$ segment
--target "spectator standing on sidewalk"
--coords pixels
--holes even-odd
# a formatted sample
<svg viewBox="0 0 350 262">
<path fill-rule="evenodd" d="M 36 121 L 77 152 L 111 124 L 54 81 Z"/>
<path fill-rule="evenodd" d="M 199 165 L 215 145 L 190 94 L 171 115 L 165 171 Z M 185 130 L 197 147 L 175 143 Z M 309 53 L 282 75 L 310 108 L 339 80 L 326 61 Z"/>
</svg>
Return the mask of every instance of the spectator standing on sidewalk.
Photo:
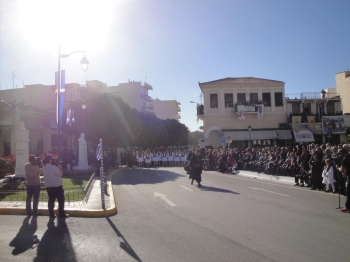
<svg viewBox="0 0 350 262">
<path fill-rule="evenodd" d="M 56 198 L 59 205 L 59 215 L 61 219 L 70 217 L 65 213 L 64 206 L 65 199 L 64 195 L 64 191 L 62 185 L 62 181 L 63 171 L 61 166 L 58 161 L 53 163 L 53 159 L 51 155 L 46 155 L 44 161 L 43 173 L 44 177 L 45 184 L 49 199 L 48 200 L 48 207 L 50 219 L 55 218 L 54 209 L 54 205 Z"/>
<path fill-rule="evenodd" d="M 40 179 L 41 169 L 40 163 L 37 163 L 37 162 L 34 155 L 30 155 L 29 158 L 29 163 L 25 164 L 26 184 L 27 197 L 26 200 L 26 211 L 28 216 L 32 215 L 36 217 L 39 213 L 38 212 L 38 206 L 40 193 L 41 183 Z M 33 208 L 32 210 L 31 203 L 33 197 Z"/>
<path fill-rule="evenodd" d="M 348 153 L 343 159 L 341 163 L 341 167 L 337 166 L 339 171 L 342 172 L 343 176 L 345 177 L 346 185 L 346 200 L 345 207 L 341 209 L 339 209 L 343 212 L 350 212 L 350 156 Z"/>
</svg>

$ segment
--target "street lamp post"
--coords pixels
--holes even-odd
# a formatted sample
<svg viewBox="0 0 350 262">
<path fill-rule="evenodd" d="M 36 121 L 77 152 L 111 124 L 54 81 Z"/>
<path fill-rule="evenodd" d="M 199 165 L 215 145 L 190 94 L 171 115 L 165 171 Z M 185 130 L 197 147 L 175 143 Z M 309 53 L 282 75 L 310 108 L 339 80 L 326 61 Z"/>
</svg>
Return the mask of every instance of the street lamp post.
<svg viewBox="0 0 350 262">
<path fill-rule="evenodd" d="M 249 134 L 249 147 L 251 147 L 251 132 L 252 128 L 249 124 L 248 128 Z"/>
<path fill-rule="evenodd" d="M 80 62 L 82 67 L 82 69 L 85 73 L 86 72 L 88 68 L 89 62 L 86 57 L 85 54 L 85 51 L 77 51 L 67 54 L 61 54 L 60 46 L 59 45 L 58 60 L 58 77 L 57 85 L 58 83 L 57 90 L 57 128 L 58 148 L 58 157 L 60 156 L 61 146 L 60 128 L 61 124 L 60 113 L 60 102 L 61 82 L 60 60 L 62 58 L 66 58 L 73 54 L 81 52 L 83 52 L 84 54 Z"/>
</svg>

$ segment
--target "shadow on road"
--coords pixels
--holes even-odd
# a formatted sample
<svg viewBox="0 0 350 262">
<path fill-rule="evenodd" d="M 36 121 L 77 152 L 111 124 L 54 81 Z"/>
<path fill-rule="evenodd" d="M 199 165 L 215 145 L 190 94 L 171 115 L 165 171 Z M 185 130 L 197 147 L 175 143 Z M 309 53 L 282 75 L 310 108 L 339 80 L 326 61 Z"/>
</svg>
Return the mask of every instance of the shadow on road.
<svg viewBox="0 0 350 262">
<path fill-rule="evenodd" d="M 202 191 L 210 191 L 224 193 L 241 194 L 230 190 L 220 188 L 205 186 L 202 185 L 200 188 Z"/>
<path fill-rule="evenodd" d="M 27 216 L 24 220 L 22 225 L 20 229 L 15 238 L 11 241 L 9 245 L 15 248 L 13 249 L 12 254 L 14 255 L 18 255 L 28 250 L 36 247 L 40 240 L 38 239 L 37 235 L 33 234 L 36 232 L 37 228 L 37 217 L 33 217 L 29 225 L 30 216 Z"/>
<path fill-rule="evenodd" d="M 169 181 L 174 181 L 180 177 L 184 177 L 186 176 L 177 173 L 165 170 L 140 168 L 127 168 L 118 173 L 114 176 L 112 181 L 113 185 L 121 185 L 125 184 L 127 185 L 148 184 L 154 184 L 161 183 Z"/>
<path fill-rule="evenodd" d="M 142 261 L 135 252 L 124 237 L 117 228 L 114 224 L 110 219 L 109 217 L 106 217 L 106 219 L 117 235 L 119 237 L 123 239 L 123 242 L 120 243 L 120 248 L 122 249 L 126 252 L 137 261 L 141 262 Z"/>
<path fill-rule="evenodd" d="M 69 261 L 76 262 L 75 253 L 71 241 L 70 235 L 65 220 L 58 219 L 58 223 L 55 227 L 55 221 L 52 219 L 48 222 L 47 227 L 48 227 L 41 240 L 37 248 L 37 257 L 32 261 L 36 262 L 43 261 Z"/>
</svg>

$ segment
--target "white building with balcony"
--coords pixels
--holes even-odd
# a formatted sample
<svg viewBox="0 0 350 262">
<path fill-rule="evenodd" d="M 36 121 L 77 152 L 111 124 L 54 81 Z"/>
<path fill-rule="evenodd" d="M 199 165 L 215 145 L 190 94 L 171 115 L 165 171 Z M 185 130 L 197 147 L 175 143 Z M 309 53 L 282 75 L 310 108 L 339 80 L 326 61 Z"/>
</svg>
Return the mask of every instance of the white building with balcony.
<svg viewBox="0 0 350 262">
<path fill-rule="evenodd" d="M 278 144 L 289 144 L 292 140 L 290 129 L 287 124 L 286 114 L 285 91 L 284 82 L 280 81 L 250 77 L 242 77 L 238 78 L 226 78 L 207 82 L 199 83 L 204 99 L 204 105 L 197 106 L 197 117 L 203 121 L 205 141 L 207 145 L 218 146 L 223 144 L 222 138 L 226 138 L 233 143 L 234 146 L 245 146 L 259 144 L 265 145 Z"/>
</svg>

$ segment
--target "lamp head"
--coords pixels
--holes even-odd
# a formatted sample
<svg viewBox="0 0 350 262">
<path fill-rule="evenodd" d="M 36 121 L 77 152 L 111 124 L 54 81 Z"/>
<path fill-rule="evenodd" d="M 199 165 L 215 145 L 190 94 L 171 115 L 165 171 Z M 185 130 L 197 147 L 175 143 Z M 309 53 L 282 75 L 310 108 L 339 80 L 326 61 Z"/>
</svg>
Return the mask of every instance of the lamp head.
<svg viewBox="0 0 350 262">
<path fill-rule="evenodd" d="M 82 69 L 85 73 L 86 72 L 88 68 L 89 62 L 86 57 L 84 52 L 84 55 L 81 60 L 80 62 L 82 67 Z"/>
<path fill-rule="evenodd" d="M 251 132 L 252 128 L 249 124 L 248 129 L 249 132 L 250 130 Z"/>
</svg>

